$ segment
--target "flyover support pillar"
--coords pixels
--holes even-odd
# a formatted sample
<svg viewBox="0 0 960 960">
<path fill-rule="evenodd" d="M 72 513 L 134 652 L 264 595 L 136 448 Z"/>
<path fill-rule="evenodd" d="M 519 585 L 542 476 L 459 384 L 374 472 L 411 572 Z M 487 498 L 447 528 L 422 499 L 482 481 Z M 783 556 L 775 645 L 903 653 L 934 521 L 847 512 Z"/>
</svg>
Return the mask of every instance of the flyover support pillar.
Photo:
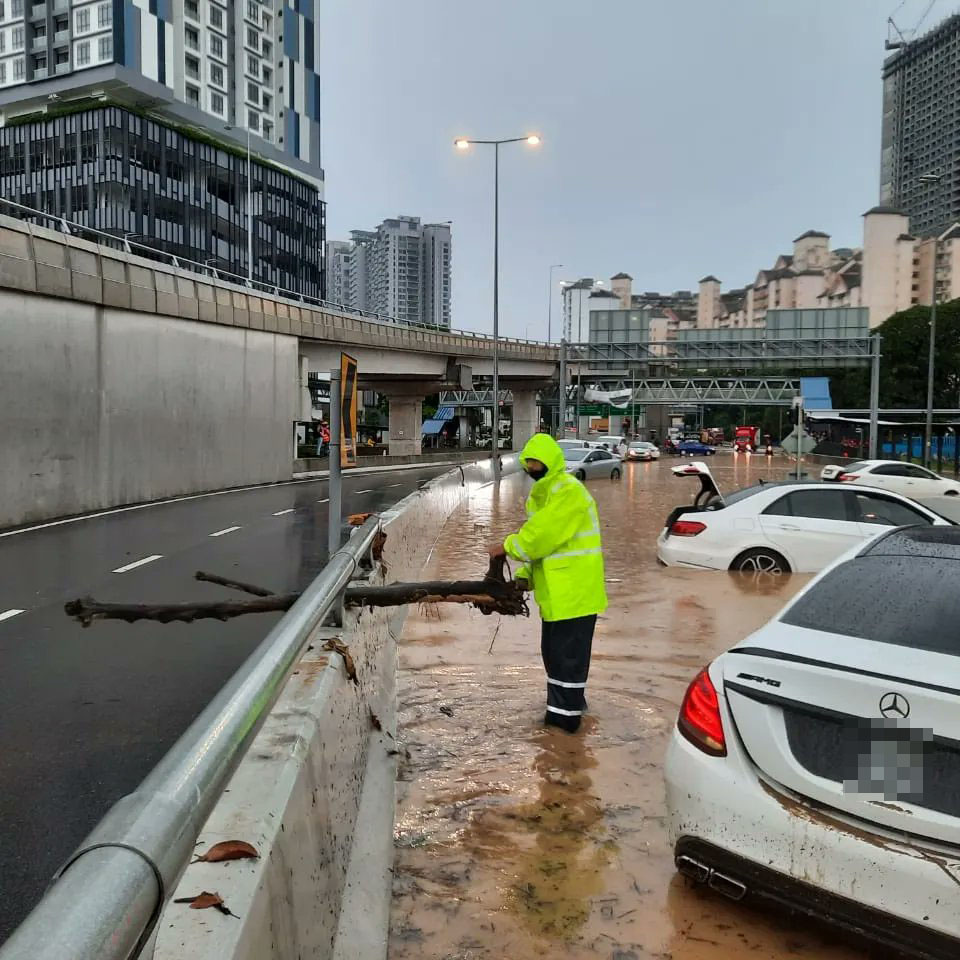
<svg viewBox="0 0 960 960">
<path fill-rule="evenodd" d="M 389 456 L 416 456 L 422 452 L 422 408 L 423 396 L 411 396 L 406 394 L 396 395 L 387 394 L 389 406 Z"/>
<path fill-rule="evenodd" d="M 539 419 L 536 390 L 524 390 L 514 387 L 512 391 L 513 395 L 513 449 L 518 452 L 523 448 L 528 441 L 539 429 Z"/>
<path fill-rule="evenodd" d="M 470 436 L 470 428 L 469 417 L 464 413 L 458 413 L 458 438 L 459 448 L 462 450 L 469 448 Z"/>
</svg>

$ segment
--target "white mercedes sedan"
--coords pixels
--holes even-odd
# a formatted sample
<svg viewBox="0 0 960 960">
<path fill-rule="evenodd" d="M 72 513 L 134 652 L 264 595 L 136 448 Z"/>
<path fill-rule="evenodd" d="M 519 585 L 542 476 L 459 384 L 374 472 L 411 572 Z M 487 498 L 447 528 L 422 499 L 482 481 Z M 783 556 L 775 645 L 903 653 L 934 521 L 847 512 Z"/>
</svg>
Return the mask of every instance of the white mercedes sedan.
<svg viewBox="0 0 960 960">
<path fill-rule="evenodd" d="M 777 575 L 793 572 L 816 573 L 852 547 L 874 536 L 881 528 L 917 524 L 932 526 L 953 526 L 952 522 L 929 508 L 895 493 L 859 485 L 849 486 L 804 481 L 760 484 L 721 496 L 709 469 L 704 462 L 697 461 L 671 468 L 675 476 L 699 479 L 700 488 L 691 506 L 675 508 L 669 516 L 657 541 L 657 557 L 663 565 L 718 570 L 730 570 Z"/>
<path fill-rule="evenodd" d="M 960 528 L 922 525 L 885 531 L 852 550 L 807 585 L 779 615 L 703 669 L 688 687 L 664 762 L 669 832 L 678 871 L 728 897 L 778 904 L 832 922 L 915 957 L 953 959 L 960 955 L 960 631 Z"/>
</svg>

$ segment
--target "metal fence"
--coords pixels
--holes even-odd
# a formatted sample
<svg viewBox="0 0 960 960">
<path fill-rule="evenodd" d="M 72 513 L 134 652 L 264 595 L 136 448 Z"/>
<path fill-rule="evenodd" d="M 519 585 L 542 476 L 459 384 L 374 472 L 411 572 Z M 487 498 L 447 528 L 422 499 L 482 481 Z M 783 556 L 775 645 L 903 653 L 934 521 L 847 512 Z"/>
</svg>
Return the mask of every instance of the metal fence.
<svg viewBox="0 0 960 960">
<path fill-rule="evenodd" d="M 64 866 L 45 896 L 0 949 L 0 960 L 124 960 L 136 956 L 153 929 L 164 904 L 193 853 L 196 839 L 230 776 L 267 715 L 314 628 L 323 621 L 370 550 L 379 525 L 376 517 L 359 528 L 274 628 L 136 790 L 116 803 Z"/>
</svg>

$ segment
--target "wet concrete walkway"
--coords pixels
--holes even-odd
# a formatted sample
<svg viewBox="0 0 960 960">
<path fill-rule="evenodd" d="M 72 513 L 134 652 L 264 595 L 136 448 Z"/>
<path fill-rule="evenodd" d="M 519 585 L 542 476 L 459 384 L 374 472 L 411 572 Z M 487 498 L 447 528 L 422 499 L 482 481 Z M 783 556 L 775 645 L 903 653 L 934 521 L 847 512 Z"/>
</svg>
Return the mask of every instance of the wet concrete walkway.
<svg viewBox="0 0 960 960">
<path fill-rule="evenodd" d="M 802 956 L 827 960 L 856 960 L 869 954 L 798 918 L 764 914 L 691 887 L 675 873 L 665 831 L 661 759 L 686 685 L 700 667 L 774 614 L 806 578 L 788 578 L 760 587 L 720 573 L 663 569 L 656 564 L 655 539 L 671 507 L 691 501 L 691 483 L 671 476 L 667 461 L 627 466 L 622 482 L 591 482 L 603 529 L 610 608 L 598 624 L 588 691 L 589 713 L 576 736 L 542 728 L 546 684 L 539 656 L 539 619 L 492 618 L 455 606 L 411 610 L 401 644 L 400 737 L 409 755 L 399 773 L 391 959 L 458 960 L 543 957 L 700 960 Z M 497 498 L 489 487 L 452 517 L 434 551 L 424 578 L 471 576 L 485 569 L 485 546 L 519 526 L 529 479 L 516 476 L 503 484 Z M 711 463 L 722 491 L 783 476 L 787 468 L 721 456 Z"/>
</svg>

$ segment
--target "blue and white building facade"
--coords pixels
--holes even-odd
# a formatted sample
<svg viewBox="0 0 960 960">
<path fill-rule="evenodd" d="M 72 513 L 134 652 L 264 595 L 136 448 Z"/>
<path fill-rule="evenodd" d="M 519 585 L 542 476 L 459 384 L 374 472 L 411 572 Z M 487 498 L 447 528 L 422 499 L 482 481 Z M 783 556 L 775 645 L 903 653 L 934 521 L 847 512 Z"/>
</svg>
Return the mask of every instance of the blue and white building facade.
<svg viewBox="0 0 960 960">
<path fill-rule="evenodd" d="M 126 108 L 148 124 L 170 125 L 185 152 L 182 159 L 173 159 L 169 141 L 143 161 L 146 169 L 165 165 L 164 173 L 192 167 L 191 130 L 206 134 L 195 139 L 209 145 L 209 137 L 227 146 L 227 160 L 213 158 L 224 169 L 211 184 L 199 184 L 199 166 L 181 186 L 199 206 L 234 205 L 237 217 L 228 214 L 220 232 L 229 237 L 197 251 L 199 261 L 223 259 L 235 268 L 244 267 L 246 218 L 246 159 L 248 147 L 255 168 L 271 169 L 270 178 L 254 168 L 251 177 L 251 215 L 270 221 L 271 206 L 282 206 L 285 199 L 275 173 L 288 172 L 294 207 L 303 207 L 303 185 L 313 190 L 316 218 L 295 209 L 290 220 L 319 221 L 317 262 L 322 275 L 323 223 L 323 172 L 320 160 L 320 42 L 316 0 L 284 0 L 276 5 L 249 0 L 0 0 L 0 149 L 16 141 L 12 128 L 89 110 Z M 58 186 L 77 178 L 43 168 L 29 149 L 25 165 L 0 163 L 0 194 L 13 200 L 18 192 L 45 199 L 52 175 Z M 65 129 L 33 128 L 33 136 L 50 140 L 53 153 L 61 157 L 73 134 Z M 83 212 L 79 189 L 67 189 L 68 198 L 55 197 L 58 216 Z M 150 224 L 132 223 L 138 232 L 161 239 L 162 230 L 153 230 L 154 212 L 149 201 L 144 215 L 140 197 L 133 212 L 149 217 Z M 116 159 L 102 143 L 120 137 L 98 133 L 98 160 Z M 163 240 L 162 245 L 186 255 L 192 243 Z M 210 203 L 195 187 L 212 186 Z M 116 230 L 125 229 L 124 216 L 117 216 Z M 163 182 L 155 185 L 163 198 Z"/>
</svg>

